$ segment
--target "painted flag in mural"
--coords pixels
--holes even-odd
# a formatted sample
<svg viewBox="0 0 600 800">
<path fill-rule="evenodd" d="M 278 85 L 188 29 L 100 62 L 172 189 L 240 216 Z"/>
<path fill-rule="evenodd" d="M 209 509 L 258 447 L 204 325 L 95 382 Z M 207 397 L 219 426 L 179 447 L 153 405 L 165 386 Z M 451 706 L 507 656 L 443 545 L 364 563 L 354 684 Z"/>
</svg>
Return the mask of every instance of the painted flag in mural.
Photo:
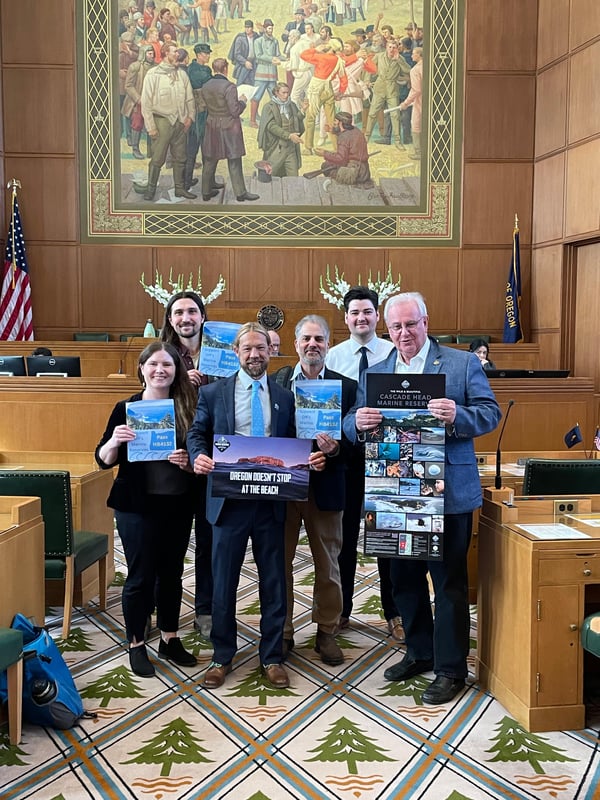
<svg viewBox="0 0 600 800">
<path fill-rule="evenodd" d="M 513 248 L 509 273 L 505 291 L 504 327 L 503 332 L 503 343 L 515 343 L 523 340 L 520 318 L 521 286 L 519 230 L 517 218 L 515 220 L 515 227 L 513 233 Z"/>
<path fill-rule="evenodd" d="M 583 441 L 583 440 L 579 424 L 577 424 L 564 435 L 564 441 L 567 447 L 570 448 Z"/>
<path fill-rule="evenodd" d="M 2 280 L 0 296 L 0 340 L 34 340 L 32 319 L 31 296 L 30 282 L 23 235 L 16 193 L 13 191 L 12 214 L 6 244 L 2 273 Z"/>
<path fill-rule="evenodd" d="M 597 427 L 594 438 L 594 443 L 596 450 L 600 451 L 600 427 Z"/>
</svg>

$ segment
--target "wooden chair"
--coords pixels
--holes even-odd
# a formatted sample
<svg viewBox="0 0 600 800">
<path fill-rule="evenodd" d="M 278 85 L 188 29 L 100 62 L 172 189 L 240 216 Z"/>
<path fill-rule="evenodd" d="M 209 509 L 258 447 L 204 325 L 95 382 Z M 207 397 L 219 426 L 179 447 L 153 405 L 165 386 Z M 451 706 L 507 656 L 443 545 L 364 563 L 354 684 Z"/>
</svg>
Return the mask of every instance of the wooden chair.
<svg viewBox="0 0 600 800">
<path fill-rule="evenodd" d="M 9 740 L 11 745 L 18 745 L 21 739 L 22 723 L 23 660 L 23 635 L 21 631 L 5 628 L 0 628 L 0 672 L 7 671 L 7 677 L 8 715 L 9 719 Z"/>
<path fill-rule="evenodd" d="M 79 341 L 88 342 L 95 341 L 108 342 L 110 338 L 109 333 L 105 332 L 74 332 L 73 337 L 74 341 Z"/>
<path fill-rule="evenodd" d="M 66 639 L 69 634 L 73 608 L 73 598 L 75 578 L 92 564 L 98 563 L 99 575 L 99 606 L 102 611 L 106 608 L 106 575 L 108 548 L 108 534 L 85 531 L 73 531 L 70 475 L 68 471 L 44 471 L 0 470 L 0 494 L 7 495 L 40 497 L 45 529 L 45 581 L 60 580 L 65 583 L 62 638 Z"/>
</svg>

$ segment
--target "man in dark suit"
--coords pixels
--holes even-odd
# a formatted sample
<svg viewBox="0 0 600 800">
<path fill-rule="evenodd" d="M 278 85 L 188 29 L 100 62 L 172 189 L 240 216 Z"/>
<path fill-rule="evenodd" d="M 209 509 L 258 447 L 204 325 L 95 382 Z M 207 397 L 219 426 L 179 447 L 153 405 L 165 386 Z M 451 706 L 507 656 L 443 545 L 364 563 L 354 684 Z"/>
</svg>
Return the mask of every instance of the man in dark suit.
<svg viewBox="0 0 600 800">
<path fill-rule="evenodd" d="M 467 675 L 470 623 L 468 601 L 467 555 L 472 529 L 472 512 L 481 505 L 481 485 L 476 463 L 473 439 L 494 430 L 500 419 L 501 413 L 480 362 L 473 354 L 439 345 L 435 339 L 428 337 L 428 312 L 423 298 L 417 291 L 393 296 L 386 304 L 384 317 L 395 348 L 386 359 L 363 373 L 359 382 L 356 405 L 344 419 L 344 432 L 353 441 L 365 439 L 365 432 L 379 425 L 383 417 L 380 410 L 365 406 L 368 373 L 442 373 L 446 380 L 446 397 L 431 400 L 427 408 L 445 427 L 444 552 L 443 561 L 423 561 L 397 558 L 392 560 L 391 572 L 394 600 L 403 620 L 407 649 L 403 660 L 385 670 L 384 678 L 398 682 L 433 669 L 436 677 L 423 694 L 423 702 L 436 705 L 449 702 L 463 689 Z M 427 576 L 429 570 L 435 593 L 435 622 L 432 615 Z"/>
<path fill-rule="evenodd" d="M 209 476 L 207 490 L 207 519 L 213 526 L 212 566 L 214 583 L 211 638 L 213 645 L 213 659 L 204 677 L 204 687 L 217 688 L 223 684 L 237 649 L 236 594 L 248 541 L 251 537 L 254 558 L 258 572 L 261 603 L 261 637 L 259 652 L 262 669 L 268 681 L 276 688 L 289 687 L 289 679 L 282 663 L 283 631 L 286 613 L 285 553 L 284 538 L 285 503 L 276 500 L 226 499 L 213 496 L 211 474 L 215 464 L 211 457 L 214 434 L 252 435 L 254 417 L 251 396 L 258 388 L 264 434 L 279 437 L 295 437 L 294 396 L 266 375 L 269 359 L 269 340 L 267 331 L 257 323 L 250 322 L 241 327 L 234 343 L 234 350 L 240 359 L 240 370 L 231 377 L 203 387 L 199 397 L 196 415 L 187 439 L 190 460 L 196 473 Z M 324 469 L 325 454 L 317 452 L 310 455 L 311 469 Z"/>
<path fill-rule="evenodd" d="M 202 200 L 207 201 L 219 194 L 220 189 L 215 182 L 215 174 L 219 159 L 227 159 L 232 188 L 238 202 L 257 200 L 259 196 L 246 191 L 243 169 L 242 158 L 246 154 L 240 117 L 246 106 L 246 96 L 238 97 L 237 86 L 228 80 L 228 61 L 223 58 L 218 58 L 213 61 L 213 77 L 203 84 L 200 90 L 200 97 L 196 97 L 197 110 L 207 112 L 205 132 L 202 144 L 203 161 L 202 184 Z"/>
<path fill-rule="evenodd" d="M 353 448 L 348 441 L 339 442 L 326 434 L 318 434 L 316 444 L 327 457 L 324 471 L 310 474 L 308 502 L 288 502 L 285 527 L 286 571 L 288 611 L 284 631 L 284 654 L 293 649 L 293 563 L 302 522 L 304 523 L 314 561 L 315 579 L 313 594 L 312 620 L 317 623 L 315 649 L 325 664 L 336 665 L 343 663 L 345 657 L 335 639 L 342 610 L 342 591 L 338 559 L 342 544 L 342 515 L 345 505 L 345 483 L 346 451 Z M 278 383 L 290 389 L 305 380 L 335 379 L 342 381 L 342 415 L 346 414 L 355 402 L 356 382 L 326 368 L 325 359 L 329 344 L 330 332 L 326 321 L 318 315 L 308 315 L 299 321 L 295 330 L 295 348 L 300 359 L 295 368 L 283 367 L 274 376 Z"/>
</svg>

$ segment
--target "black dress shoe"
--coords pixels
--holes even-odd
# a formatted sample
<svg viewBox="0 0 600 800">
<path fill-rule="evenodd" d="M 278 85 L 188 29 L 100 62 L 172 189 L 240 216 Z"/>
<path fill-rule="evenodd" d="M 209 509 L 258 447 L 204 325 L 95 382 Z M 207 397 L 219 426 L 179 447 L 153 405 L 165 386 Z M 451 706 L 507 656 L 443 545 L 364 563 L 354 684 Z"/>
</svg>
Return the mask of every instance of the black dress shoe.
<svg viewBox="0 0 600 800">
<path fill-rule="evenodd" d="M 219 192 L 218 190 L 214 189 L 213 189 L 207 194 L 202 194 L 202 197 L 203 201 L 207 201 L 216 196 Z"/>
<path fill-rule="evenodd" d="M 252 201 L 256 200 L 260 198 L 260 196 L 246 191 L 242 195 L 235 197 L 238 202 L 248 201 Z"/>
<path fill-rule="evenodd" d="M 427 704 L 436 705 L 443 704 L 451 701 L 465 686 L 465 680 L 461 679 L 438 675 L 435 679 L 423 693 L 422 698 L 423 702 Z"/>
<path fill-rule="evenodd" d="M 384 675 L 385 679 L 391 681 L 401 681 L 432 670 L 433 668 L 433 659 L 420 660 L 416 660 L 407 654 L 405 654 L 404 658 L 398 663 L 385 670 Z"/>
</svg>

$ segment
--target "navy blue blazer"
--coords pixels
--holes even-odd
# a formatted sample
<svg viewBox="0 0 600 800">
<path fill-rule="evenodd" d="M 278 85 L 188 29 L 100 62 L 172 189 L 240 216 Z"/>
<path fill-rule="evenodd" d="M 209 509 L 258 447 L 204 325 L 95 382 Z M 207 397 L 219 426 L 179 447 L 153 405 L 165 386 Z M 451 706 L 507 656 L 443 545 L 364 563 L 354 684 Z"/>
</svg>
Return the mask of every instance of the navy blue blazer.
<svg viewBox="0 0 600 800">
<path fill-rule="evenodd" d="M 445 446 L 445 487 L 444 494 L 445 512 L 451 514 L 471 512 L 481 505 L 482 498 L 481 483 L 477 467 L 473 438 L 494 431 L 501 417 L 501 412 L 479 359 L 472 353 L 439 345 L 435 339 L 430 337 L 430 348 L 424 369 L 424 373 L 441 373 L 446 375 L 446 397 L 456 402 L 456 417 L 453 429 L 447 430 Z M 359 382 L 356 404 L 343 421 L 344 432 L 351 441 L 358 441 L 355 420 L 356 409 L 366 406 L 366 373 L 394 373 L 398 351 L 394 348 L 386 359 L 364 371 Z"/>
<path fill-rule="evenodd" d="M 191 464 L 200 453 L 212 457 L 214 435 L 231 435 L 235 433 L 235 386 L 236 374 L 203 387 L 199 393 L 196 415 L 187 436 L 187 446 Z M 271 407 L 271 435 L 275 437 L 295 437 L 295 422 L 294 395 L 277 384 L 272 378 L 267 377 Z M 212 524 L 216 524 L 224 503 L 224 498 L 212 497 L 212 478 L 209 474 L 207 486 L 207 506 L 206 519 Z M 260 500 L 274 503 L 276 517 L 282 521 L 285 517 L 285 501 Z M 238 502 L 249 502 L 244 499 Z"/>
</svg>

